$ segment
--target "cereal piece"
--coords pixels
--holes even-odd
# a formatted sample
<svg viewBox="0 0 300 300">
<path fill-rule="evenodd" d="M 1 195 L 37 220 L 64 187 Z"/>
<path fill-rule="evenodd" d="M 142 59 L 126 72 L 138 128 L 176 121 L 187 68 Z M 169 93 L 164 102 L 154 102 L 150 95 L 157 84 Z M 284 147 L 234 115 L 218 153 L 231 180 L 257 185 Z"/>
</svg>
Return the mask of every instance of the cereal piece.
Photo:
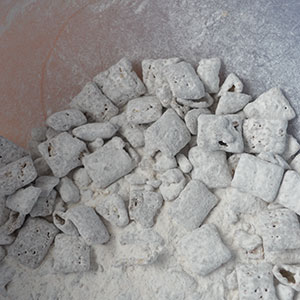
<svg viewBox="0 0 300 300">
<path fill-rule="evenodd" d="M 41 193 L 42 190 L 39 188 L 31 186 L 28 187 L 23 189 L 20 189 L 16 192 L 7 198 L 6 202 L 6 206 L 10 209 L 21 214 L 25 215 L 29 214 L 36 202 Z"/>
<path fill-rule="evenodd" d="M 257 157 L 270 163 L 275 164 L 281 167 L 285 170 L 289 170 L 290 168 L 290 167 L 286 161 L 279 155 L 272 152 L 262 152 L 258 154 Z"/>
<path fill-rule="evenodd" d="M 56 177 L 63 177 L 67 175 L 70 171 L 77 167 L 82 165 L 81 160 L 80 161 L 82 154 L 86 151 L 86 147 L 85 143 L 76 138 L 73 138 L 69 133 L 63 132 L 57 136 L 39 145 L 39 150 L 49 166 Z"/>
<path fill-rule="evenodd" d="M 104 145 L 104 140 L 101 138 L 96 138 L 94 141 L 88 144 L 88 147 L 91 152 L 94 152 L 100 148 Z"/>
<path fill-rule="evenodd" d="M 219 97 L 220 97 L 227 92 L 232 92 L 241 93 L 243 90 L 243 84 L 236 74 L 232 73 L 230 73 L 226 78 L 219 91 L 218 96 Z"/>
<path fill-rule="evenodd" d="M 233 188 L 234 187 L 239 189 L 240 191 L 251 194 L 258 197 L 267 202 L 272 202 L 277 195 L 283 175 L 284 169 L 281 167 L 271 163 L 262 160 L 252 155 L 246 154 L 242 154 L 240 159 L 231 184 Z"/>
<path fill-rule="evenodd" d="M 42 192 L 40 196 L 36 202 L 30 213 L 31 218 L 32 217 L 43 216 L 48 216 L 52 214 L 54 209 L 57 194 L 56 190 L 52 190 L 47 196 L 41 196 L 42 194 Z"/>
<path fill-rule="evenodd" d="M 158 211 L 161 207 L 163 203 L 163 200 L 160 194 L 155 192 L 149 191 L 145 191 L 135 190 L 130 192 L 129 213 L 130 218 L 141 224 L 144 227 L 149 228 L 154 225 L 154 218 Z"/>
<path fill-rule="evenodd" d="M 170 86 L 172 92 L 174 96 L 179 98 L 186 99 L 201 99 L 205 94 L 204 86 L 200 79 L 197 75 L 192 65 L 186 62 L 181 62 L 165 66 L 163 70 L 163 74 L 168 82 Z"/>
<path fill-rule="evenodd" d="M 0 246 L 0 264 L 1 262 L 5 257 L 6 255 L 6 251 L 4 247 Z"/>
<path fill-rule="evenodd" d="M 76 108 L 85 113 L 90 121 L 101 122 L 110 120 L 110 118 L 118 114 L 119 110 L 101 91 L 96 85 L 95 83 L 90 82 L 86 84 L 78 95 L 74 97 L 70 104 L 71 108 Z"/>
<path fill-rule="evenodd" d="M 100 188 L 104 188 L 111 184 L 120 178 L 124 176 L 133 170 L 136 166 L 132 153 L 133 148 L 127 148 L 126 144 L 118 137 L 114 137 L 111 141 L 107 142 L 104 146 L 99 149 L 91 154 L 84 157 L 83 160 L 83 164 L 89 175 L 95 184 Z"/>
<path fill-rule="evenodd" d="M 78 169 L 74 171 L 73 176 L 73 180 L 76 186 L 81 190 L 87 188 L 88 186 L 92 181 L 88 174 L 86 169 L 84 168 L 78 168 Z"/>
<path fill-rule="evenodd" d="M 118 128 L 117 126 L 109 122 L 104 122 L 100 123 L 92 123 L 83 125 L 72 130 L 72 134 L 76 137 L 87 142 L 91 142 L 96 140 L 96 138 L 106 139 L 110 139 L 117 132 Z"/>
<path fill-rule="evenodd" d="M 0 136 L 0 154 L 1 152 L 0 159 L 0 168 L 1 168 L 10 163 L 14 162 L 27 155 L 28 155 L 24 149 L 18 146 L 4 137 Z"/>
<path fill-rule="evenodd" d="M 275 87 L 276 88 L 272 88 L 258 97 L 256 100 L 248 104 L 244 109 L 245 115 L 246 113 L 247 118 L 264 119 L 284 120 L 287 121 L 292 119 L 296 116 L 295 112 L 279 88 Z"/>
<path fill-rule="evenodd" d="M 300 145 L 297 140 L 297 139 L 292 136 L 293 135 L 287 134 L 286 139 L 286 146 L 284 151 L 282 155 L 283 158 L 287 161 L 297 153 L 300 149 Z"/>
<path fill-rule="evenodd" d="M 160 173 L 163 173 L 168 170 L 177 167 L 177 163 L 175 157 L 171 156 L 164 155 L 162 152 L 158 152 L 156 156 L 155 157 L 155 163 L 153 167 L 154 170 Z"/>
<path fill-rule="evenodd" d="M 191 138 L 190 134 L 185 124 L 179 117 L 173 109 L 169 109 L 161 116 L 162 117 L 145 130 L 145 144 L 146 150 L 149 154 L 153 154 L 159 150 L 164 154 L 170 156 L 174 156 L 183 148 L 187 145 Z"/>
<path fill-rule="evenodd" d="M 9 266 L 3 263 L 1 264 L 0 265 L 0 294 L 4 297 L 8 297 L 8 293 L 7 292 L 6 287 L 12 280 L 16 272 Z"/>
<path fill-rule="evenodd" d="M 60 184 L 59 184 L 57 189 L 62 199 L 65 203 L 76 203 L 80 201 L 80 192 L 78 188 L 69 177 L 64 177 L 60 180 Z"/>
<path fill-rule="evenodd" d="M 278 284 L 276 287 L 276 293 L 278 297 L 279 300 L 292 300 L 294 299 L 295 291 L 290 287 L 282 284 Z"/>
<path fill-rule="evenodd" d="M 45 176 L 53 174 L 50 168 L 47 163 L 43 157 L 38 157 L 40 158 L 35 159 L 33 163 L 34 163 L 34 166 L 37 172 L 38 176 Z"/>
<path fill-rule="evenodd" d="M 219 116 L 213 115 L 207 115 L 203 114 L 198 117 L 198 130 L 197 141 L 197 145 L 211 151 L 223 150 L 224 151 L 234 153 L 241 153 L 244 149 L 244 145 L 242 135 L 242 120 L 238 116 L 234 115 Z"/>
<path fill-rule="evenodd" d="M 198 127 L 198 117 L 202 114 L 211 114 L 211 111 L 207 108 L 201 108 L 199 109 L 193 109 L 187 112 L 184 118 L 186 125 L 192 135 L 197 135 Z"/>
<path fill-rule="evenodd" d="M 287 121 L 283 120 L 274 120 L 252 119 L 245 119 L 243 126 L 243 133 L 245 145 L 245 151 L 250 153 L 271 152 L 279 154 L 283 153 L 285 149 L 286 145 L 286 139 Z"/>
<path fill-rule="evenodd" d="M 110 235 L 106 228 L 104 224 L 96 213 L 93 208 L 83 205 L 78 205 L 68 209 L 66 213 L 66 217 L 75 225 L 79 233 L 88 245 L 105 244 L 110 239 Z"/>
<path fill-rule="evenodd" d="M 32 159 L 28 156 L 27 156 L 15 161 L 10 163 L 0 169 L 0 195 L 9 195 L 13 193 L 20 188 L 32 182 L 36 178 L 37 174 L 35 169 L 33 163 Z"/>
<path fill-rule="evenodd" d="M 211 93 L 217 93 L 219 90 L 219 73 L 221 66 L 221 59 L 219 58 L 210 58 L 208 59 L 201 59 L 198 66 L 197 71 L 198 74 L 200 78 L 204 85 L 206 92 Z"/>
<path fill-rule="evenodd" d="M 262 245 L 262 241 L 260 237 L 258 235 L 254 234 L 250 234 L 246 232 L 243 230 L 238 230 L 236 231 L 235 232 L 235 239 L 240 247 L 247 251 L 252 251 L 258 247 Z"/>
<path fill-rule="evenodd" d="M 37 178 L 35 182 L 35 187 L 39 188 L 41 189 L 41 193 L 40 196 L 43 197 L 47 197 L 54 188 L 58 185 L 60 180 L 57 178 L 53 176 L 41 176 Z"/>
<path fill-rule="evenodd" d="M 61 231 L 66 234 L 71 235 L 79 235 L 78 231 L 75 226 L 68 217 L 68 216 L 66 212 L 56 210 L 56 211 L 53 212 L 53 222 L 56 227 Z"/>
<path fill-rule="evenodd" d="M 300 270 L 299 266 L 293 265 L 281 264 L 279 265 L 275 265 L 273 268 L 273 274 L 279 282 L 285 285 L 290 287 L 299 293 L 300 289 Z"/>
<path fill-rule="evenodd" d="M 117 63 L 105 71 L 100 73 L 94 77 L 94 81 L 108 98 L 118 107 L 124 106 L 130 99 L 136 98 L 142 95 L 147 91 L 143 83 L 138 77 L 136 73 L 132 69 L 132 64 L 128 59 L 124 57 Z"/>
<path fill-rule="evenodd" d="M 4 224 L 7 220 L 9 215 L 9 209 L 7 209 L 6 204 L 6 197 L 2 195 L 0 195 L 0 226 Z"/>
<path fill-rule="evenodd" d="M 236 269 L 238 281 L 239 291 L 239 300 L 251 300 L 255 299 L 272 300 L 277 300 L 276 294 L 273 281 L 272 270 L 272 265 L 265 263 L 261 263 L 256 265 L 246 264 L 239 265 Z"/>
<path fill-rule="evenodd" d="M 227 262 L 231 259 L 231 253 L 229 249 L 224 245 L 220 237 L 216 227 L 212 224 L 206 224 L 196 229 L 184 236 L 180 241 L 177 248 L 180 263 L 181 263 L 186 271 L 191 272 L 198 275 L 205 276 L 212 272 Z"/>
<path fill-rule="evenodd" d="M 160 178 L 162 182 L 162 183 L 159 188 L 159 190 L 162 196 L 165 201 L 172 201 L 176 199 L 180 193 L 184 188 L 186 184 L 186 179 L 183 174 L 178 168 L 173 168 L 175 169 L 170 169 L 163 173 L 161 177 Z"/>
<path fill-rule="evenodd" d="M 241 110 L 251 101 L 252 97 L 246 94 L 241 93 L 229 92 L 225 92 L 220 98 L 215 112 L 217 115 L 228 114 L 232 114 L 237 112 Z"/>
<path fill-rule="evenodd" d="M 203 182 L 210 188 L 221 188 L 229 186 L 232 178 L 229 170 L 226 158 L 226 152 L 222 151 L 209 152 L 199 147 L 193 147 L 189 150 L 188 157 L 193 167 L 191 175 L 193 179 L 197 179 Z"/>
<path fill-rule="evenodd" d="M 207 108 L 211 106 L 214 102 L 214 100 L 212 96 L 211 97 L 208 93 L 204 93 L 206 94 L 200 99 L 195 100 L 189 99 L 176 98 L 176 101 L 180 104 L 187 107 L 194 108 Z M 183 116 L 180 115 L 180 117 L 184 118 L 185 112 Z M 172 105 L 171 106 L 172 108 Z"/>
<path fill-rule="evenodd" d="M 183 173 L 189 173 L 192 169 L 192 165 L 188 159 L 184 154 L 180 153 L 176 155 L 177 162 L 179 167 Z"/>
<path fill-rule="evenodd" d="M 3 232 L 4 233 L 9 235 L 13 233 L 18 229 L 21 228 L 25 220 L 26 215 L 21 214 L 18 212 L 10 211 L 9 217 L 5 224 L 4 224 L 2 228 Z"/>
<path fill-rule="evenodd" d="M 85 124 L 87 120 L 85 116 L 80 110 L 76 109 L 68 109 L 66 110 L 57 112 L 48 117 L 46 121 L 46 124 L 50 127 L 57 131 L 67 131 L 72 128 Z"/>
<path fill-rule="evenodd" d="M 50 246 L 53 242 L 54 238 L 58 232 L 58 229 L 54 225 L 43 219 L 39 218 L 29 218 L 19 232 L 17 237 L 13 244 L 8 247 L 8 254 L 14 257 L 22 264 L 30 268 L 36 269 L 39 266 L 46 255 Z"/>
<path fill-rule="evenodd" d="M 300 247 L 300 228 L 298 220 L 296 214 L 288 209 L 282 208 L 281 209 L 267 210 L 261 212 L 257 217 L 257 221 L 255 225 L 258 233 L 262 236 L 264 248 L 265 252 L 274 251 L 279 251 L 289 249 L 295 249 Z"/>
<path fill-rule="evenodd" d="M 117 194 L 113 194 L 100 200 L 100 203 L 97 205 L 96 210 L 101 216 L 114 225 L 119 226 L 117 227 L 122 227 L 126 226 L 129 222 L 128 214 L 125 205 L 123 198 L 119 195 Z"/>
<path fill-rule="evenodd" d="M 85 244 L 84 240 L 80 237 L 63 234 L 58 234 L 55 238 L 53 254 L 54 258 L 54 262 L 53 265 L 54 271 L 65 274 L 69 273 L 84 272 L 90 270 L 90 247 Z"/>
<path fill-rule="evenodd" d="M 185 187 L 178 197 L 174 202 L 172 208 L 170 212 L 171 217 L 175 219 L 176 222 L 184 226 L 188 230 L 193 230 L 199 227 L 203 222 L 209 213 L 216 205 L 218 201 L 216 197 L 211 193 L 201 181 L 197 180 L 191 180 Z"/>
<path fill-rule="evenodd" d="M 162 108 L 161 104 L 157 98 L 152 96 L 145 96 L 147 97 L 143 97 L 135 99 L 129 101 L 126 108 L 126 114 L 128 122 L 132 123 L 133 124 L 147 124 L 155 121 L 159 119 L 162 113 Z"/>
<path fill-rule="evenodd" d="M 279 190 L 276 202 L 290 209 L 298 214 L 300 214 L 300 205 L 298 196 L 300 191 L 300 176 L 297 172 L 292 170 L 288 170 L 285 174 Z"/>
<path fill-rule="evenodd" d="M 38 142 L 42 142 L 46 140 L 48 138 L 46 137 L 47 127 L 45 126 L 41 126 L 43 127 L 39 127 L 33 128 L 31 130 L 31 138 L 36 141 Z"/>
<path fill-rule="evenodd" d="M 152 229 L 146 229 L 138 227 L 135 223 L 132 223 L 128 226 L 127 226 L 120 237 L 119 241 L 122 246 L 121 251 L 122 249 L 121 258 L 117 261 L 117 265 L 121 266 L 140 265 L 146 265 L 154 263 L 157 259 L 159 255 L 162 251 L 164 247 L 164 240 L 157 232 Z"/>
</svg>

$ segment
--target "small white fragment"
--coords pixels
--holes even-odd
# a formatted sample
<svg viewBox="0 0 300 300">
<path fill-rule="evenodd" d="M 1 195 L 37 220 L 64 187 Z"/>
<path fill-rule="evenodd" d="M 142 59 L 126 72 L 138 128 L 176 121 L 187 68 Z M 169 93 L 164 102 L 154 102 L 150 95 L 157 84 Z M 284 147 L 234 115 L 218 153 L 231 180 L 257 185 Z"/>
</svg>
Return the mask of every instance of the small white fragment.
<svg viewBox="0 0 300 300">
<path fill-rule="evenodd" d="M 75 170 L 73 174 L 73 180 L 77 187 L 81 190 L 87 188 L 88 186 L 92 181 L 88 174 L 86 169 L 84 168 L 79 168 Z"/>
<path fill-rule="evenodd" d="M 300 292 L 300 267 L 296 265 L 293 265 L 282 264 L 278 265 L 273 266 L 273 273 L 277 280 L 281 283 L 294 289 L 295 291 Z"/>
<path fill-rule="evenodd" d="M 192 169 L 192 165 L 188 159 L 184 154 L 180 153 L 176 155 L 177 162 L 179 167 L 183 173 L 189 173 Z"/>
<path fill-rule="evenodd" d="M 47 197 L 54 188 L 58 185 L 60 180 L 56 177 L 52 176 L 41 176 L 36 179 L 34 186 L 41 189 L 40 197 Z"/>
<path fill-rule="evenodd" d="M 231 253 L 229 249 L 224 245 L 220 237 L 216 227 L 212 224 L 206 224 L 196 229 L 184 236 L 179 242 L 177 250 L 180 263 L 181 263 L 186 271 L 193 273 L 198 275 L 205 276 L 217 269 L 231 259 Z"/>
<path fill-rule="evenodd" d="M 286 147 L 282 155 L 283 158 L 287 161 L 297 153 L 300 149 L 300 145 L 297 140 L 297 139 L 292 136 L 293 135 L 287 134 L 286 141 Z"/>
<path fill-rule="evenodd" d="M 275 87 L 276 88 L 272 88 L 258 97 L 256 100 L 248 104 L 244 109 L 245 114 L 249 118 L 264 119 L 285 120 L 287 121 L 292 119 L 296 116 L 295 112 L 279 88 Z"/>
<path fill-rule="evenodd" d="M 197 135 L 198 127 L 198 117 L 202 114 L 211 114 L 211 111 L 207 108 L 201 108 L 197 109 L 193 109 L 187 112 L 185 115 L 184 119 L 187 127 L 192 135 Z"/>
<path fill-rule="evenodd" d="M 292 300 L 294 299 L 295 291 L 290 287 L 283 284 L 278 284 L 276 287 L 276 293 L 278 297 L 279 300 Z M 274 269 L 273 267 L 273 271 L 274 273 Z"/>
<path fill-rule="evenodd" d="M 232 73 L 230 73 L 226 78 L 219 91 L 218 96 L 219 97 L 220 97 L 227 92 L 232 92 L 241 93 L 243 90 L 243 84 L 236 74 Z"/>
<path fill-rule="evenodd" d="M 47 127 L 46 135 L 46 139 L 51 139 L 55 137 L 56 136 L 62 132 L 57 131 L 50 127 L 48 129 Z"/>
<path fill-rule="evenodd" d="M 221 59 L 219 58 L 211 58 L 207 59 L 201 59 L 198 66 L 197 71 L 198 74 L 205 87 L 206 92 L 211 93 L 217 93 L 219 90 L 219 73 L 221 66 Z"/>
<path fill-rule="evenodd" d="M 257 235 L 248 233 L 243 230 L 239 230 L 235 231 L 235 238 L 240 247 L 249 252 L 255 249 L 262 244 L 262 242 L 261 238 Z"/>
<path fill-rule="evenodd" d="M 138 97 L 142 95 L 147 91 L 143 83 L 138 77 L 136 73 L 132 69 L 132 63 L 125 57 L 105 71 L 100 73 L 94 77 L 93 81 L 97 84 L 102 91 L 116 106 L 120 107 L 126 104 L 130 100 Z"/>
<path fill-rule="evenodd" d="M 250 102 L 252 98 L 249 95 L 241 93 L 229 92 L 225 92 L 220 98 L 215 112 L 217 116 L 218 115 L 227 114 L 232 114 L 237 112 L 241 110 Z"/>
<path fill-rule="evenodd" d="M 214 101 L 213 97 L 208 94 L 209 93 L 205 93 L 205 95 L 200 99 L 195 100 L 189 99 L 176 98 L 176 101 L 181 105 L 192 108 L 207 108 L 213 105 Z M 185 116 L 181 116 L 182 118 Z"/>
<path fill-rule="evenodd" d="M 258 197 L 267 202 L 272 202 L 277 195 L 283 175 L 284 169 L 279 166 L 262 160 L 252 155 L 243 153 L 240 159 L 232 181 L 231 186 L 239 189 L 240 191 L 251 194 Z"/>
<path fill-rule="evenodd" d="M 88 149 L 92 152 L 94 152 L 100 148 L 104 145 L 104 140 L 101 138 L 96 138 L 94 141 L 88 144 Z"/>
<path fill-rule="evenodd" d="M 57 188 L 58 191 L 62 199 L 65 203 L 76 203 L 80 201 L 80 192 L 78 188 L 71 179 L 67 177 L 62 177 L 64 178 L 61 178 L 60 182 Z"/>
</svg>

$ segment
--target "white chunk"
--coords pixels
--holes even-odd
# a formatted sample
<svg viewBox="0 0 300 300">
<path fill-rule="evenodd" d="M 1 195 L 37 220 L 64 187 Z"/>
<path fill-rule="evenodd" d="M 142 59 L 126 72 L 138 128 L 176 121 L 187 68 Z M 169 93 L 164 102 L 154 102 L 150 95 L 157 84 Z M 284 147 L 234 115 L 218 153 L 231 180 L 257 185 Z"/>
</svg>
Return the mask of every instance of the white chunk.
<svg viewBox="0 0 300 300">
<path fill-rule="evenodd" d="M 78 168 L 78 169 L 74 171 L 73 176 L 74 183 L 76 184 L 79 189 L 83 189 L 88 187 L 88 186 L 92 181 L 88 174 L 86 169 L 84 168 Z"/>
<path fill-rule="evenodd" d="M 30 213 L 30 216 L 33 217 L 41 216 L 42 217 L 48 216 L 52 214 L 54 209 L 56 200 L 57 194 L 56 190 L 52 190 L 47 196 L 41 196 L 43 192 L 43 190 L 39 197 L 32 209 Z"/>
<path fill-rule="evenodd" d="M 285 160 L 287 161 L 297 153 L 300 149 L 300 145 L 297 140 L 297 139 L 293 137 L 294 136 L 288 134 L 286 138 L 286 147 L 282 155 Z"/>
<path fill-rule="evenodd" d="M 294 289 L 295 291 L 300 292 L 300 267 L 295 265 L 279 264 L 281 265 L 275 265 L 273 268 L 273 273 L 277 280 L 281 283 Z"/>
<path fill-rule="evenodd" d="M 67 212 L 57 210 L 53 212 L 53 224 L 61 231 L 66 234 L 71 235 L 79 235 L 79 233 L 77 229 L 73 223 L 68 217 L 68 216 Z"/>
<path fill-rule="evenodd" d="M 100 148 L 104 145 L 104 140 L 101 138 L 96 138 L 94 141 L 88 144 L 88 147 L 91 152 L 94 152 Z"/>
<path fill-rule="evenodd" d="M 284 120 L 288 121 L 292 119 L 296 116 L 295 112 L 279 88 L 275 87 L 276 88 L 272 88 L 258 97 L 256 100 L 248 104 L 244 109 L 245 114 L 249 118 L 265 119 Z"/>
<path fill-rule="evenodd" d="M 6 197 L 2 195 L 0 195 L 0 226 L 4 224 L 7 220 L 9 215 L 9 210 L 6 206 Z"/>
<path fill-rule="evenodd" d="M 252 99 L 249 95 L 241 93 L 229 92 L 225 92 L 220 98 L 215 112 L 217 115 L 228 114 L 232 114 L 237 112 L 243 109 L 251 100 Z"/>
<path fill-rule="evenodd" d="M 276 287 L 276 293 L 278 297 L 279 300 L 292 300 L 294 299 L 295 291 L 290 287 L 282 284 L 278 284 Z"/>
<path fill-rule="evenodd" d="M 243 90 L 243 84 L 236 74 L 232 73 L 230 73 L 226 78 L 219 91 L 218 96 L 219 97 L 226 93 L 227 92 L 232 92 L 241 93 Z"/>
<path fill-rule="evenodd" d="M 243 230 L 237 230 L 235 233 L 235 238 L 240 247 L 249 252 L 255 249 L 262 244 L 262 242 L 261 238 L 257 235 L 248 233 Z"/>
<path fill-rule="evenodd" d="M 244 149 L 244 145 L 242 135 L 242 120 L 238 116 L 234 115 L 219 116 L 213 115 L 205 115 L 203 114 L 198 117 L 198 127 L 197 144 L 201 147 L 211 151 L 223 150 L 223 151 L 235 153 L 241 153 Z"/>
<path fill-rule="evenodd" d="M 186 271 L 198 275 L 205 276 L 217 269 L 231 259 L 231 252 L 223 243 L 216 228 L 214 224 L 206 224 L 196 229 L 184 236 L 179 242 L 177 251 L 178 251 L 179 262 L 181 263 Z"/>
<path fill-rule="evenodd" d="M 217 93 L 219 89 L 219 73 L 221 66 L 221 62 L 220 58 L 211 58 L 207 59 L 201 59 L 198 66 L 197 71 L 198 74 L 205 87 L 206 92 L 211 93 Z"/>
<path fill-rule="evenodd" d="M 37 178 L 35 182 L 35 187 L 40 188 L 41 190 L 40 196 L 43 197 L 47 197 L 54 188 L 55 187 L 58 185 L 60 180 L 57 178 L 53 176 L 41 176 Z"/>
<path fill-rule="evenodd" d="M 51 139 L 53 138 L 62 132 L 57 131 L 50 127 L 48 128 L 47 129 L 46 133 L 46 137 L 47 139 Z"/>
<path fill-rule="evenodd" d="M 188 159 L 184 154 L 180 153 L 176 155 L 177 162 L 179 167 L 183 173 L 189 173 L 192 169 L 192 165 Z"/>
<path fill-rule="evenodd" d="M 186 125 L 192 135 L 197 135 L 198 127 L 198 117 L 202 114 L 211 114 L 211 112 L 209 109 L 205 108 L 202 108 L 198 109 L 193 109 L 187 112 L 184 118 Z"/>
<path fill-rule="evenodd" d="M 212 96 L 209 95 L 211 94 L 205 93 L 205 95 L 200 99 L 195 100 L 191 99 L 186 99 L 178 98 L 177 96 L 176 100 L 179 104 L 187 107 L 194 108 L 207 108 L 211 106 L 214 102 L 214 100 Z"/>
<path fill-rule="evenodd" d="M 166 171 L 177 167 L 177 163 L 175 158 L 174 156 L 170 156 L 164 155 L 162 152 L 158 152 L 155 157 L 155 164 L 153 167 L 154 170 L 160 173 L 164 173 Z"/>
<path fill-rule="evenodd" d="M 136 73 L 132 69 L 132 63 L 125 57 L 105 71 L 100 73 L 94 77 L 94 81 L 99 87 L 102 91 L 116 106 L 120 107 L 126 104 L 130 100 L 138 97 L 144 94 L 146 91 L 145 87 L 143 83 L 138 77 Z"/>
<path fill-rule="evenodd" d="M 253 119 L 245 119 L 243 126 L 243 133 L 245 145 L 245 151 L 250 153 L 271 152 L 279 154 L 283 153 L 285 149 L 286 145 L 286 139 L 287 121 L 283 120 L 275 120 Z"/>
<path fill-rule="evenodd" d="M 60 183 L 57 188 L 58 191 L 62 199 L 65 203 L 76 203 L 80 201 L 80 192 L 78 188 L 71 179 L 67 177 L 63 177 L 62 179 L 61 177 Z"/>
<path fill-rule="evenodd" d="M 231 184 L 233 188 L 234 187 L 239 189 L 240 191 L 251 194 L 258 197 L 267 202 L 272 202 L 277 195 L 283 175 L 284 169 L 279 166 L 264 161 L 252 155 L 246 154 L 242 154 L 240 159 Z"/>
</svg>

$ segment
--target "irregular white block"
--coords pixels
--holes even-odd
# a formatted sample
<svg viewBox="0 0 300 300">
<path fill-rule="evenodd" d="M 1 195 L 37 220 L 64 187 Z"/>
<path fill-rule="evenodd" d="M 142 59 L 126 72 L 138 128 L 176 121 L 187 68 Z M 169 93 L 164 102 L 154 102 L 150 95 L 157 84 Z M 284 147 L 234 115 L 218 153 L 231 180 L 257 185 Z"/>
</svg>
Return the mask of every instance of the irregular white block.
<svg viewBox="0 0 300 300">
<path fill-rule="evenodd" d="M 118 114 L 119 110 L 98 88 L 95 83 L 88 82 L 83 88 L 79 94 L 73 98 L 70 104 L 71 108 L 76 108 L 85 113 L 90 121 L 101 122 L 110 120 L 110 118 Z"/>
<path fill-rule="evenodd" d="M 206 224 L 202 226 L 185 235 L 179 242 L 177 250 L 179 259 L 179 261 L 187 272 L 191 272 L 198 275 L 205 276 L 217 269 L 231 259 L 231 253 L 229 249 L 224 245 L 220 237 L 216 227 L 212 224 Z"/>
<path fill-rule="evenodd" d="M 271 152 L 279 154 L 283 153 L 285 149 L 286 145 L 286 139 L 287 121 L 283 120 L 273 120 L 255 119 L 245 119 L 243 126 L 243 133 L 245 145 L 245 151 L 250 153 Z"/>
<path fill-rule="evenodd" d="M 185 115 L 184 119 L 187 127 L 192 135 L 197 135 L 198 127 L 198 117 L 202 114 L 211 114 L 211 111 L 207 108 L 201 108 L 197 109 L 193 109 L 187 112 Z"/>
<path fill-rule="evenodd" d="M 213 151 L 222 150 L 227 152 L 236 153 L 241 153 L 244 149 L 244 145 L 242 135 L 242 120 L 238 116 L 234 115 L 219 116 L 213 115 L 205 115 L 203 114 L 198 117 L 198 126 L 197 145 L 208 150 Z"/>
<path fill-rule="evenodd" d="M 295 112 L 291 106 L 290 106 L 289 102 L 278 87 L 275 87 L 262 94 L 254 101 L 248 104 L 244 109 L 245 114 L 249 118 L 264 119 L 285 120 L 287 121 L 292 119 L 296 116 Z"/>
<path fill-rule="evenodd" d="M 211 93 L 217 93 L 219 90 L 219 73 L 221 66 L 221 59 L 219 58 L 210 58 L 208 59 L 201 59 L 199 63 L 197 68 L 197 72 L 199 76 L 205 87 L 206 92 Z"/>
<path fill-rule="evenodd" d="M 185 187 L 180 194 L 178 198 L 174 201 L 169 214 L 175 221 L 183 226 L 188 230 L 193 230 L 199 227 L 203 222 L 209 213 L 216 205 L 218 201 L 214 194 L 211 193 L 201 181 L 197 180 L 191 180 Z"/>
<path fill-rule="evenodd" d="M 277 195 L 283 175 L 284 169 L 279 166 L 262 160 L 252 155 L 248 154 L 242 154 L 240 159 L 232 181 L 231 186 L 236 188 L 243 192 L 251 194 L 258 197 L 267 202 L 272 202 Z"/>
<path fill-rule="evenodd" d="M 186 62 L 180 62 L 178 63 L 165 66 L 163 70 L 163 74 L 168 82 L 170 86 L 172 92 L 174 96 L 179 98 L 186 99 L 201 99 L 205 94 L 204 86 L 200 79 L 197 75 L 192 65 Z"/>
<path fill-rule="evenodd" d="M 2 233 L 9 235 L 13 233 L 18 229 L 21 228 L 25 220 L 26 215 L 22 214 L 21 214 L 18 212 L 10 211 L 8 219 L 1 229 Z"/>
<path fill-rule="evenodd" d="M 282 284 L 278 284 L 276 287 L 276 293 L 278 297 L 279 300 L 292 300 L 294 299 L 295 291 L 290 287 Z"/>
<path fill-rule="evenodd" d="M 228 166 L 226 158 L 226 153 L 223 151 L 208 152 L 207 150 L 200 147 L 193 147 L 189 150 L 188 157 L 193 167 L 191 175 L 193 179 L 197 179 L 203 182 L 210 188 L 221 188 L 229 186 L 232 178 Z"/>
<path fill-rule="evenodd" d="M 293 265 L 281 264 L 279 265 L 275 265 L 273 268 L 273 274 L 279 282 L 294 289 L 295 291 L 300 292 L 300 267 L 296 265 Z"/>
<path fill-rule="evenodd" d="M 243 84 L 236 74 L 232 73 L 230 73 L 226 78 L 219 91 L 218 96 L 219 97 L 221 97 L 224 93 L 228 92 L 232 92 L 241 93 L 243 90 Z"/>
<path fill-rule="evenodd" d="M 282 155 L 283 158 L 287 161 L 297 153 L 300 149 L 300 145 L 297 140 L 297 139 L 292 136 L 293 135 L 287 134 L 286 141 L 286 147 Z"/>
<path fill-rule="evenodd" d="M 80 201 L 80 192 L 78 188 L 71 179 L 67 177 L 63 177 L 60 181 L 60 183 L 57 188 L 58 191 L 62 199 L 65 203 L 76 203 Z"/>
<path fill-rule="evenodd" d="M 160 102 L 156 97 L 150 96 L 145 96 L 140 98 L 134 99 L 129 101 L 126 108 L 126 114 L 128 122 L 132 123 L 133 124 L 147 124 L 155 121 L 159 119 L 162 113 L 162 107 Z"/>
<path fill-rule="evenodd" d="M 81 160 L 81 156 L 87 151 L 85 143 L 76 138 L 73 138 L 69 133 L 63 132 L 55 137 L 40 144 L 38 148 L 47 163 L 56 177 L 62 177 L 66 176 L 69 172 L 77 167 L 82 165 Z"/>
<path fill-rule="evenodd" d="M 189 173 L 192 169 L 192 165 L 188 159 L 184 154 L 180 153 L 176 155 L 177 162 L 179 167 L 183 173 Z"/>
<path fill-rule="evenodd" d="M 230 155 L 230 156 L 227 160 L 228 165 L 231 175 L 233 176 L 235 172 L 237 166 L 240 158 L 241 156 L 241 154 L 240 153 L 234 154 Z"/>
<path fill-rule="evenodd" d="M 146 150 L 149 154 L 153 154 L 159 150 L 163 153 L 170 156 L 175 156 L 181 149 L 187 145 L 191 138 L 190 134 L 185 124 L 176 113 L 173 109 L 168 109 L 162 116 L 145 131 L 145 144 Z"/>
<path fill-rule="evenodd" d="M 218 115 L 227 114 L 232 114 L 237 112 L 241 110 L 251 101 L 252 97 L 246 94 L 233 92 L 225 92 L 220 98 L 215 112 L 217 116 Z"/>
<path fill-rule="evenodd" d="M 72 128 L 85 124 L 87 122 L 87 118 L 85 116 L 80 110 L 76 109 L 68 109 L 66 110 L 57 112 L 48 117 L 46 121 L 46 124 L 50 127 L 57 131 L 67 131 Z"/>
<path fill-rule="evenodd" d="M 142 95 L 147 91 L 143 83 L 138 77 L 136 73 L 132 69 L 132 63 L 125 57 L 105 71 L 100 73 L 93 78 L 93 80 L 99 87 L 102 91 L 116 106 L 120 107 L 126 104 L 130 100 L 138 97 Z"/>
</svg>

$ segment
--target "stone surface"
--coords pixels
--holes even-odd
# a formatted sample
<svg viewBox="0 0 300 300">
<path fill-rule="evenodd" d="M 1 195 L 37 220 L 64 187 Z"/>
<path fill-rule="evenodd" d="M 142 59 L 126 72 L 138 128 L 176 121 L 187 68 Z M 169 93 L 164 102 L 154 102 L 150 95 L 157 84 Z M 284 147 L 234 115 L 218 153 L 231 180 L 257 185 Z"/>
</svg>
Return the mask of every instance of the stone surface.
<svg viewBox="0 0 300 300">
<path fill-rule="evenodd" d="M 179 168 L 183 173 L 189 173 L 192 169 L 192 165 L 188 159 L 184 154 L 180 153 L 176 155 L 176 157 Z"/>
</svg>

